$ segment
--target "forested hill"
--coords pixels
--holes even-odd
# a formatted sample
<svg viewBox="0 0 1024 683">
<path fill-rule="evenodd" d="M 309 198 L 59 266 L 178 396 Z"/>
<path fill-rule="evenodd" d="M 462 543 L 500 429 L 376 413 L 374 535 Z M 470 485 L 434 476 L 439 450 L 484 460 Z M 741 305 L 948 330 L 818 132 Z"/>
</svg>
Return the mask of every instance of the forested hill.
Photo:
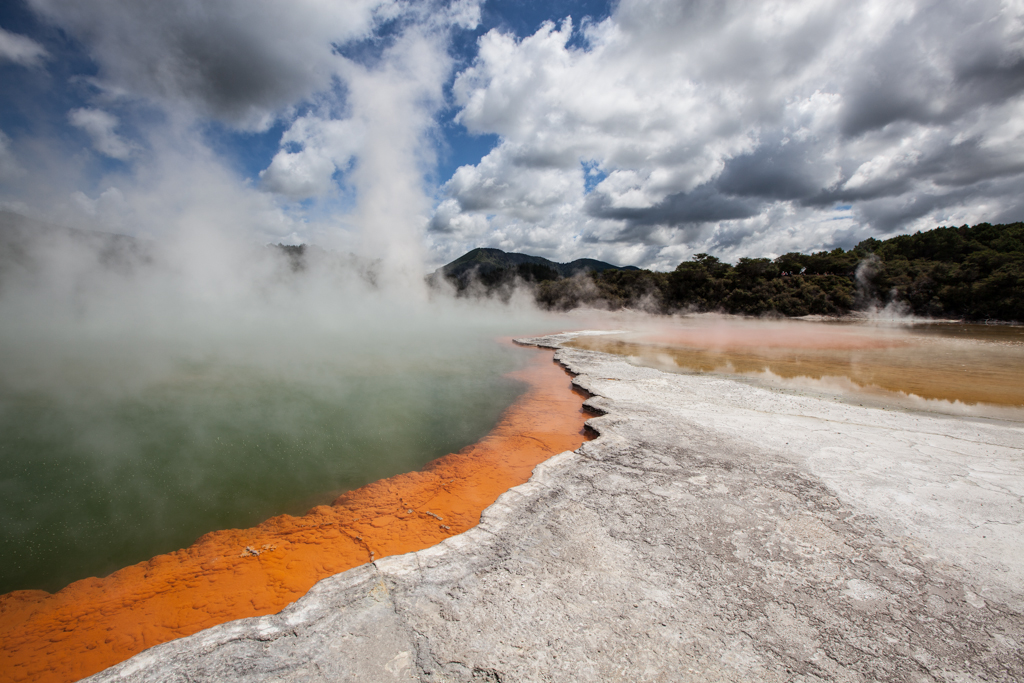
<svg viewBox="0 0 1024 683">
<path fill-rule="evenodd" d="M 840 315 L 874 306 L 892 306 L 914 315 L 975 320 L 1024 321 L 1024 223 L 947 227 L 881 240 L 869 238 L 852 249 L 806 254 L 792 252 L 776 258 L 742 258 L 734 266 L 708 254 L 699 254 L 667 273 L 635 269 L 594 271 L 584 276 L 538 281 L 535 287 L 536 298 L 543 307 L 563 310 L 585 305 L 613 308 L 640 308 L 654 312 L 715 311 L 754 315 L 775 313 L 793 317 L 811 314 Z"/>
<path fill-rule="evenodd" d="M 445 277 L 460 291 L 464 291 L 474 282 L 482 284 L 486 289 L 508 286 L 519 280 L 536 283 L 590 273 L 599 273 L 611 270 L 640 270 L 634 266 L 619 267 L 596 259 L 580 259 L 567 263 L 557 263 L 541 257 L 503 251 L 495 248 L 476 248 L 437 270 L 432 277 Z"/>
</svg>

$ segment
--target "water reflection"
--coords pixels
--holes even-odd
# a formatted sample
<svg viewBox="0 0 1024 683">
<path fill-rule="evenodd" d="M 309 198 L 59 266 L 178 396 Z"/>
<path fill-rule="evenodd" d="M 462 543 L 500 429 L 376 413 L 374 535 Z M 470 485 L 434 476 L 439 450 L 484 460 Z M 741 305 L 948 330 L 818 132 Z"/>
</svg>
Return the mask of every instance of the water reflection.
<svg viewBox="0 0 1024 683">
<path fill-rule="evenodd" d="M 640 332 L 578 338 L 571 346 L 627 356 L 635 363 L 672 371 L 739 374 L 759 382 L 892 405 L 945 412 L 1024 420 L 1024 327 L 942 323 L 913 323 L 766 321 L 713 316 L 675 318 L 661 327 Z"/>
</svg>

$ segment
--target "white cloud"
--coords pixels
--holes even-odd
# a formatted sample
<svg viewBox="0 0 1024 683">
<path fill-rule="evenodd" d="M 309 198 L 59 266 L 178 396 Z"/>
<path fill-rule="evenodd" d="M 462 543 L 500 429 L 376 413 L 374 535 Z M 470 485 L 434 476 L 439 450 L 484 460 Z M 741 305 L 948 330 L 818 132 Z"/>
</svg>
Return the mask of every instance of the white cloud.
<svg viewBox="0 0 1024 683">
<path fill-rule="evenodd" d="M 903 175 L 919 161 L 923 153 L 917 140 L 907 137 L 894 146 L 888 146 L 882 151 L 861 164 L 847 181 L 841 186 L 845 190 L 860 190 L 872 186 L 879 187 L 890 186 Z"/>
<path fill-rule="evenodd" d="M 454 255 L 478 245 L 530 251 L 562 260 L 585 256 L 664 267 L 698 250 L 733 256 L 824 248 L 954 217 L 1020 217 L 1019 187 L 1024 180 L 1024 77 L 1024 7 L 1016 0 L 908 0 L 904 1 L 772 0 L 753 5 L 737 1 L 621 0 L 603 22 L 552 22 L 524 39 L 493 30 L 479 40 L 479 55 L 453 82 L 458 121 L 474 134 L 498 134 L 501 143 L 478 163 L 459 168 L 448 181 L 434 215 L 423 177 L 434 167 L 433 140 L 453 63 L 448 38 L 453 26 L 472 27 L 481 21 L 479 1 L 352 0 L 348 2 L 245 0 L 159 2 L 155 0 L 28 0 L 31 8 L 77 40 L 99 67 L 89 105 L 68 114 L 101 154 L 134 163 L 108 172 L 132 177 L 93 178 L 94 156 L 46 161 L 61 170 L 61 197 L 118 187 L 128 208 L 159 186 L 208 198 L 183 181 L 210 163 L 211 117 L 237 130 L 263 130 L 276 121 L 286 128 L 280 148 L 252 187 L 235 172 L 231 194 L 254 206 L 237 220 L 271 225 L 275 235 L 325 234 L 329 226 L 359 227 L 364 252 L 387 255 L 408 270 L 416 264 L 424 225 L 436 255 Z M 57 144 L 18 139 L 19 167 L 5 138 L 0 138 L 0 172 L 36 174 Z M 36 43 L 12 51 L 1 34 L 0 55 L 38 66 L 47 56 Z M 161 138 L 182 140 L 186 155 L 161 143 Z M 129 136 L 110 111 L 132 122 Z M 222 162 L 220 186 L 233 176 Z"/>
<path fill-rule="evenodd" d="M 95 149 L 106 156 L 120 160 L 127 160 L 132 154 L 134 147 L 131 143 L 125 140 L 114 131 L 120 123 L 116 117 L 102 110 L 90 108 L 79 108 L 70 111 L 68 115 L 69 122 L 74 126 L 86 132 L 89 136 Z"/>
<path fill-rule="evenodd" d="M 465 29 L 474 30 L 481 21 L 481 9 L 479 0 L 455 0 L 446 10 L 444 18 L 438 21 Z"/>
<path fill-rule="evenodd" d="M 480 245 L 480 223 L 460 216 L 484 217 L 491 229 L 485 241 L 525 251 L 553 250 L 563 261 L 603 250 L 667 267 L 678 256 L 705 250 L 731 257 L 825 248 L 955 215 L 982 215 L 974 206 L 1006 211 L 1016 200 L 994 196 L 1010 187 L 998 179 L 1024 181 L 1024 136 L 1017 116 L 1024 91 L 1024 32 L 1019 2 L 822 2 L 811 0 L 759 3 L 622 0 L 607 20 L 575 30 L 568 20 L 521 39 L 496 30 L 481 37 L 477 59 L 455 79 L 458 119 L 472 134 L 499 134 L 501 144 L 477 165 L 459 168 L 444 188 L 450 199 L 432 225 L 438 247 L 454 252 Z M 604 175 L 588 195 L 584 189 L 582 162 Z M 855 208 L 834 221 L 834 206 L 851 203 Z M 555 225 L 565 232 L 560 240 L 550 237 Z"/>
<path fill-rule="evenodd" d="M 335 188 L 332 178 L 337 169 L 336 163 L 331 156 L 320 149 L 312 148 L 294 152 L 278 152 L 268 167 L 259 174 L 265 188 L 293 199 L 302 199 L 325 196 Z"/>
<path fill-rule="evenodd" d="M 336 172 L 345 169 L 350 163 L 362 144 L 363 134 L 359 123 L 351 120 L 337 120 L 308 115 L 296 119 L 282 137 L 281 142 L 284 148 L 275 155 L 267 169 L 260 172 L 260 178 L 266 188 L 294 199 L 325 196 L 336 188 L 332 178 Z M 298 151 L 288 151 L 292 146 L 298 147 Z"/>
<path fill-rule="evenodd" d="M 39 44 L 28 37 L 10 32 L 0 27 L 0 61 L 6 60 L 27 67 L 39 67 L 48 57 L 47 51 Z"/>
<path fill-rule="evenodd" d="M 531 221 L 540 221 L 553 207 L 577 200 L 583 191 L 583 174 L 579 163 L 569 169 L 540 160 L 523 156 L 514 145 L 506 143 L 494 149 L 475 166 L 463 166 L 457 170 L 447 185 L 448 190 L 465 209 L 490 213 L 498 212 Z"/>
</svg>

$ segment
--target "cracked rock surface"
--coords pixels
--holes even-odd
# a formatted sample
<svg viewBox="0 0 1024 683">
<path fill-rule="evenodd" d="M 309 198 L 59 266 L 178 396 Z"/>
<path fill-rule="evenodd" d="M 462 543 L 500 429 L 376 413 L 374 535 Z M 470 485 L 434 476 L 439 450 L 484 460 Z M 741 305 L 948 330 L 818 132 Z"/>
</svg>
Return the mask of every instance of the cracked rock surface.
<svg viewBox="0 0 1024 683">
<path fill-rule="evenodd" d="M 1024 681 L 1024 431 L 1020 424 L 870 408 L 758 387 L 725 378 L 675 374 L 630 365 L 617 356 L 559 347 L 571 334 L 527 341 L 560 349 L 555 357 L 577 375 L 575 382 L 595 395 L 586 403 L 604 414 L 589 421 L 601 437 L 541 464 L 529 482 L 508 492 L 484 513 L 481 525 L 428 550 L 381 560 L 323 580 L 308 595 L 277 615 L 233 622 L 156 647 L 93 677 L 91 681 L 610 681 Z"/>
</svg>

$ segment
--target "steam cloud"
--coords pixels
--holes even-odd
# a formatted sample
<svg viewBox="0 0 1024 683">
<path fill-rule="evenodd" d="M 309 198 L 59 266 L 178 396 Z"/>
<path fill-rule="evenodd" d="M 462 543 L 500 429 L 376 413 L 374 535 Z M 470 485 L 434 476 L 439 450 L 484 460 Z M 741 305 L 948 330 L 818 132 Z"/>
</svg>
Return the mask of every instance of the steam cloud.
<svg viewBox="0 0 1024 683">
<path fill-rule="evenodd" d="M 89 83 L 96 96 L 63 116 L 86 148 L 69 158 L 56 140 L 0 137 L 0 176 L 9 193 L 0 216 L 0 417 L 9 456 L 0 475 L 0 529 L 14 551 L 0 574 L 0 589 L 55 587 L 188 544 L 214 527 L 251 525 L 283 511 L 303 513 L 309 499 L 412 468 L 483 435 L 516 391 L 498 376 L 517 363 L 493 338 L 544 331 L 545 318 L 530 306 L 501 306 L 440 296 L 426 290 L 422 240 L 430 206 L 423 179 L 433 165 L 434 123 L 453 64 L 448 49 L 450 29 L 478 21 L 475 3 L 408 5 L 379 0 L 340 3 L 146 2 L 31 0 L 33 9 L 83 44 L 100 71 Z M 247 181 L 216 148 L 217 135 L 239 137 L 275 125 L 283 129 L 281 146 L 264 172 Z M 6 40 L 3 56 L 34 67 L 47 57 L 34 43 Z M 318 243 L 290 253 L 267 243 Z"/>
<path fill-rule="evenodd" d="M 153 241 L 19 224 L 10 214 L 0 216 L 0 449 L 6 454 L 0 473 L 0 533 L 12 548 L 0 574 L 0 592 L 28 588 L 59 589 L 72 580 L 100 574 L 192 543 L 200 534 L 222 527 L 246 527 L 283 512 L 300 513 L 345 489 L 418 467 L 483 435 L 516 392 L 500 375 L 518 363 L 494 338 L 543 331 L 549 325 L 535 309 L 428 296 L 383 275 L 388 262 L 308 247 L 298 260 L 276 247 L 262 246 L 222 230 L 183 230 Z"/>
<path fill-rule="evenodd" d="M 470 0 L 408 4 L 379 0 L 326 4 L 306 0 L 285 4 L 270 1 L 210 3 L 189 0 L 174 7 L 157 2 L 30 0 L 35 15 L 77 39 L 100 70 L 87 81 L 94 94 L 65 117 L 92 153 L 70 157 L 60 140 L 42 135 L 12 139 L 0 130 L 0 171 L 7 186 L 3 207 L 57 224 L 181 243 L 236 242 L 308 242 L 381 260 L 380 277 L 397 285 L 422 289 L 424 231 L 432 205 L 424 182 L 434 166 L 435 122 L 454 63 L 449 51 L 452 31 L 476 26 L 480 7 Z M 265 168 L 246 180 L 217 146 L 225 136 L 238 145 L 248 132 L 262 133 L 274 126 L 283 129 L 279 151 Z M 27 37 L 3 32 L 5 58 L 27 66 L 42 64 L 47 52 Z"/>
</svg>

